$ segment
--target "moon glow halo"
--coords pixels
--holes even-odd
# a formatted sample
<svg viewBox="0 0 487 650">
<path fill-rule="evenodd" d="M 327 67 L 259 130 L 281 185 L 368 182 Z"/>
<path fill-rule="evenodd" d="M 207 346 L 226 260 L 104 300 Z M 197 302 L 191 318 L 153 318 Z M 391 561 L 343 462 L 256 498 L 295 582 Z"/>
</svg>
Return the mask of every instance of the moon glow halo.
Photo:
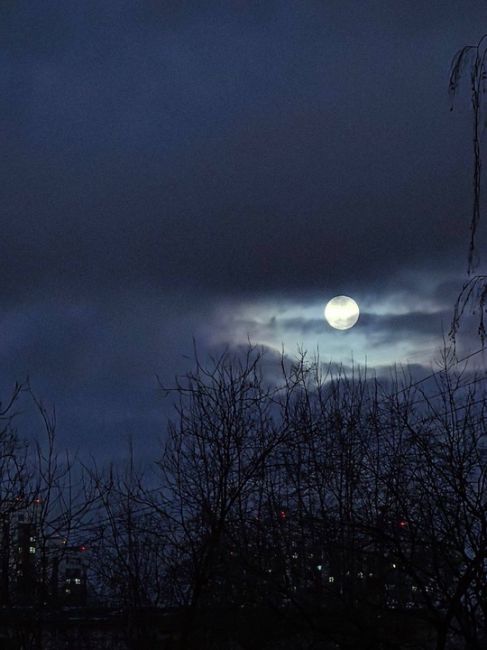
<svg viewBox="0 0 487 650">
<path fill-rule="evenodd" d="M 335 329 L 342 330 L 346 330 L 351 328 L 357 323 L 360 312 L 359 307 L 355 300 L 347 296 L 341 295 L 333 298 L 327 303 L 324 312 L 325 318 L 329 325 Z"/>
</svg>

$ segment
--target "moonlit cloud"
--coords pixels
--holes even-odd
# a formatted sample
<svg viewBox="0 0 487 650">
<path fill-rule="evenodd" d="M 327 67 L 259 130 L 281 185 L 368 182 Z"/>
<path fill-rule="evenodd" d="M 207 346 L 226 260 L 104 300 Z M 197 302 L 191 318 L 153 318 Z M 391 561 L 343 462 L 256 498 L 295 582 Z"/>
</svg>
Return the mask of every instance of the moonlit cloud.
<svg viewBox="0 0 487 650">
<path fill-rule="evenodd" d="M 385 294 L 381 296 L 363 296 L 365 308 L 356 327 L 349 331 L 338 332 L 327 325 L 323 317 L 323 307 L 328 297 L 304 301 L 262 299 L 253 301 L 228 301 L 220 305 L 212 315 L 207 326 L 202 328 L 202 335 L 213 345 L 242 345 L 248 340 L 278 351 L 283 349 L 293 355 L 298 347 L 310 350 L 319 349 L 322 357 L 349 362 L 352 358 L 361 363 L 380 365 L 409 362 L 421 356 L 423 362 L 427 364 L 434 359 L 442 345 L 451 323 L 451 310 L 446 307 L 447 302 L 427 295 L 416 294 L 416 301 L 411 287 L 409 292 Z"/>
</svg>

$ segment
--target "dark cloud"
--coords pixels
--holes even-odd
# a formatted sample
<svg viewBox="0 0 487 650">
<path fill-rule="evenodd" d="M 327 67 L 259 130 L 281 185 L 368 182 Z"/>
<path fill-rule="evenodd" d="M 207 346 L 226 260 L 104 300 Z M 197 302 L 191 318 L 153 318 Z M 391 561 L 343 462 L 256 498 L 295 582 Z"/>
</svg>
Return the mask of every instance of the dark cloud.
<svg viewBox="0 0 487 650">
<path fill-rule="evenodd" d="M 134 16 L 158 14 L 155 3 L 125 3 L 110 15 L 95 2 L 81 9 L 69 3 L 62 10 L 48 3 L 47 11 L 12 11 L 4 60 L 12 71 L 5 84 L 12 129 L 5 135 L 11 151 L 6 166 L 5 203 L 9 212 L 1 258 L 5 292 L 66 284 L 83 293 L 94 282 L 113 291 L 120 284 L 146 282 L 154 286 L 191 285 L 210 292 L 292 291 L 349 281 L 362 284 L 391 282 L 405 268 L 436 269 L 461 256 L 469 175 L 464 169 L 468 149 L 456 147 L 464 130 L 446 109 L 446 70 L 454 44 L 445 44 L 443 35 L 424 31 L 425 10 L 416 10 L 403 27 L 400 9 L 379 17 L 373 5 L 359 12 L 366 22 L 346 29 L 335 5 L 301 11 L 291 3 L 275 4 L 255 22 L 248 22 L 256 7 L 199 10 L 192 3 L 184 10 L 168 7 L 156 27 L 146 28 Z"/>
<path fill-rule="evenodd" d="M 446 341 L 451 327 L 452 315 L 451 309 L 439 312 L 428 313 L 422 312 L 411 312 L 404 314 L 388 314 L 380 315 L 367 313 L 361 314 L 361 323 L 372 345 L 381 345 L 390 344 L 402 340 L 415 340 L 419 342 L 422 339 L 430 340 L 443 334 Z"/>
<path fill-rule="evenodd" d="M 181 359 L 201 321 L 210 320 L 213 307 L 221 299 L 291 297 L 297 302 L 319 292 L 354 292 L 367 299 L 395 292 L 412 273 L 420 280 L 434 276 L 439 300 L 451 295 L 453 278 L 463 273 L 470 204 L 470 127 L 467 111 L 450 114 L 446 92 L 449 61 L 458 47 L 479 37 L 487 20 L 486 3 L 443 2 L 441 8 L 416 2 L 265 2 L 236 0 L 225 2 L 159 2 L 152 0 L 42 2 L 42 6 L 26 1 L 2 3 L 0 10 L 0 69 L 2 236 L 0 240 L 0 309 L 2 364 L 6 375 L 35 372 L 47 390 L 64 399 L 77 432 L 105 418 L 113 435 L 121 421 L 152 416 L 158 407 L 153 400 L 153 372 L 162 366 L 168 374 L 182 367 Z M 433 327 L 433 317 L 417 312 L 403 317 L 362 316 L 361 323 L 373 342 L 426 335 Z M 312 334 L 322 323 L 297 320 L 283 324 L 288 330 Z M 143 381 L 151 397 L 133 397 Z"/>
</svg>

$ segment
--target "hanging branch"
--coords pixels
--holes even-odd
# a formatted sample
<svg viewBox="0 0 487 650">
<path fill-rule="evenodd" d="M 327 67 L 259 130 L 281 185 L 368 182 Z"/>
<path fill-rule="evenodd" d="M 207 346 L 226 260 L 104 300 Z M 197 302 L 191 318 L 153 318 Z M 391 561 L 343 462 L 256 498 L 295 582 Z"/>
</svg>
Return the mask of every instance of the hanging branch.
<svg viewBox="0 0 487 650">
<path fill-rule="evenodd" d="M 487 48 L 487 33 L 475 45 L 469 45 L 460 49 L 453 58 L 450 70 L 449 87 L 449 92 L 452 102 L 451 111 L 465 71 L 468 67 L 470 72 L 470 96 L 473 115 L 473 198 L 467 266 L 468 279 L 464 284 L 455 304 L 450 333 L 451 339 L 455 342 L 456 335 L 459 329 L 461 319 L 468 305 L 473 305 L 472 314 L 478 307 L 480 316 L 478 332 L 483 346 L 487 335 L 484 320 L 484 310 L 487 298 L 487 275 L 472 275 L 479 263 L 479 258 L 476 248 L 476 238 L 481 212 L 481 187 L 482 171 L 481 160 L 482 156 L 481 139 L 485 123 L 483 116 L 483 96 L 486 90 L 487 72 L 486 68 Z"/>
<path fill-rule="evenodd" d="M 470 82 L 471 102 L 473 114 L 473 147 L 474 159 L 473 182 L 473 201 L 468 254 L 468 275 L 472 273 L 478 265 L 478 258 L 475 248 L 475 240 L 480 217 L 481 189 L 481 137 L 484 126 L 482 122 L 482 110 L 483 106 L 482 97 L 486 89 L 486 64 L 487 50 L 487 33 L 480 40 L 476 46 L 469 45 L 464 47 L 457 52 L 452 61 L 449 82 L 449 93 L 452 100 L 451 110 L 453 110 L 453 103 L 461 82 L 466 66 L 470 66 Z"/>
</svg>

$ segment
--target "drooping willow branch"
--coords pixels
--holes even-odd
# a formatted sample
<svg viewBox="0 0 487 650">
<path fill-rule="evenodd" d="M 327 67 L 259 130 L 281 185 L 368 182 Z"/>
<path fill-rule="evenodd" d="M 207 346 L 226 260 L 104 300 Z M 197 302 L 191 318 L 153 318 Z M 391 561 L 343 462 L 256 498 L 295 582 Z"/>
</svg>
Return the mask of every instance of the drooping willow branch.
<svg viewBox="0 0 487 650">
<path fill-rule="evenodd" d="M 487 275 L 471 275 L 478 265 L 479 257 L 476 247 L 476 236 L 481 214 L 482 149 L 481 144 L 482 133 L 485 126 L 483 95 L 486 91 L 487 72 L 486 68 L 487 50 L 487 33 L 475 45 L 465 46 L 458 51 L 453 58 L 450 71 L 449 86 L 449 93 L 452 100 L 451 110 L 453 110 L 453 103 L 467 69 L 469 70 L 470 92 L 470 98 L 473 115 L 473 195 L 467 269 L 468 279 L 463 286 L 455 305 L 450 332 L 450 336 L 454 341 L 460 326 L 461 319 L 465 312 L 468 305 L 472 305 L 472 313 L 479 312 L 479 321 L 478 332 L 483 346 L 487 336 L 484 318 L 484 311 L 487 300 Z"/>
<path fill-rule="evenodd" d="M 468 255 L 468 274 L 470 275 L 478 263 L 478 256 L 476 252 L 475 240 L 480 217 L 481 193 L 481 137 L 484 126 L 483 114 L 483 103 L 482 98 L 486 90 L 487 73 L 486 68 L 487 46 L 487 34 L 480 39 L 477 45 L 469 45 L 464 47 L 457 52 L 452 60 L 449 83 L 449 93 L 452 100 L 451 110 L 453 110 L 453 102 L 457 93 L 466 68 L 470 68 L 470 85 L 471 103 L 473 114 L 473 150 L 474 158 L 473 181 L 473 198 Z"/>
<path fill-rule="evenodd" d="M 476 314 L 478 308 L 479 315 L 478 333 L 483 347 L 487 338 L 487 332 L 485 318 L 485 310 L 487 303 L 487 275 L 477 275 L 468 279 L 464 284 L 455 304 L 450 333 L 450 337 L 454 342 L 459 329 L 461 320 L 465 312 L 468 305 L 472 305 L 472 313 Z"/>
</svg>

